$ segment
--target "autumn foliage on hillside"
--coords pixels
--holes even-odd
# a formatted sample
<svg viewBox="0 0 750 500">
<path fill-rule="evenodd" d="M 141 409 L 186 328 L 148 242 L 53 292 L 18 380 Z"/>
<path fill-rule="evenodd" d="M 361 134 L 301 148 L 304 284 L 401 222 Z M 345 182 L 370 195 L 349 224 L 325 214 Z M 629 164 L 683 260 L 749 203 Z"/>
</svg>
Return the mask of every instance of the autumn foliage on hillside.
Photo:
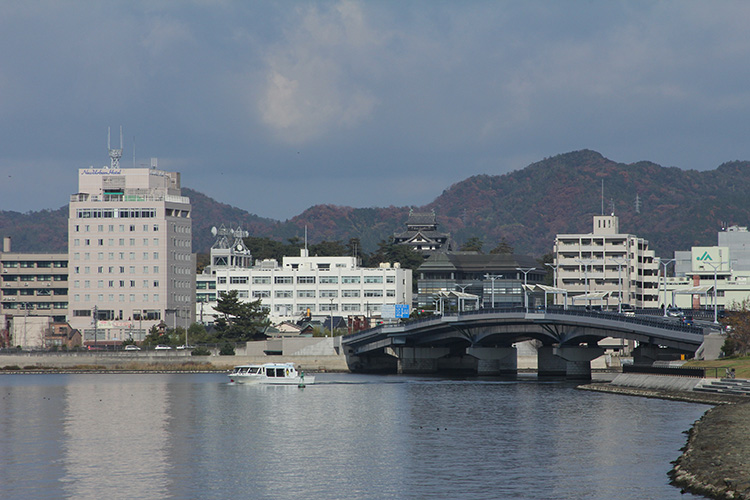
<svg viewBox="0 0 750 500">
<path fill-rule="evenodd" d="M 547 158 L 520 170 L 501 175 L 476 175 L 450 186 L 431 203 L 418 207 L 355 208 L 331 205 L 316 205 L 286 222 L 267 219 L 216 201 L 196 191 L 182 188 L 193 204 L 193 251 L 207 252 L 214 240 L 210 230 L 213 225 L 241 226 L 253 236 L 271 238 L 281 242 L 304 237 L 306 229 L 309 242 L 359 240 L 365 252 L 372 252 L 395 233 L 404 231 L 410 208 L 419 212 L 436 211 L 440 231 L 451 233 L 457 248 L 473 238 L 481 240 L 485 249 L 494 249 L 503 241 L 518 253 L 540 256 L 551 251 L 556 234 L 592 232 L 593 215 L 613 212 L 620 217 L 620 231 L 646 238 L 659 255 L 668 256 L 675 250 L 685 250 L 694 245 L 716 245 L 718 231 L 727 225 L 750 225 L 750 206 L 744 193 L 750 192 L 750 162 L 738 161 L 726 163 L 713 170 L 699 171 L 660 166 L 646 161 L 629 164 L 615 163 L 595 151 L 583 150 Z M 0 212 L 0 235 L 13 235 L 14 251 L 65 251 L 67 206 L 58 210 L 29 213 Z"/>
</svg>

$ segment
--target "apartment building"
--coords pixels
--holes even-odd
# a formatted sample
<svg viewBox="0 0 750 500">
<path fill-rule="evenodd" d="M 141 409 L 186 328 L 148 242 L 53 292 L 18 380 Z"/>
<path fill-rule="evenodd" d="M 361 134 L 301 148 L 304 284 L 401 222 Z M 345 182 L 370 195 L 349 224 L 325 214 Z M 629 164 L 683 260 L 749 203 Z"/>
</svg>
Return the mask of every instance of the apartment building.
<svg viewBox="0 0 750 500">
<path fill-rule="evenodd" d="M 68 254 L 32 253 L 12 253 L 11 248 L 11 239 L 6 236 L 3 240 L 3 250 L 0 254 L 0 273 L 2 286 L 0 288 L 0 313 L 9 317 L 22 316 L 40 316 L 49 317 L 51 321 L 61 322 L 66 320 L 68 304 Z"/>
<path fill-rule="evenodd" d="M 192 224 L 190 199 L 181 195 L 180 173 L 158 170 L 156 159 L 152 159 L 150 168 L 121 168 L 119 162 L 122 150 L 110 149 L 110 166 L 83 168 L 78 171 L 78 192 L 70 197 L 68 224 L 69 323 L 83 333 L 84 343 L 99 342 L 119 342 L 130 338 L 141 340 L 152 326 L 163 322 L 169 327 L 187 327 L 194 320 L 195 302 L 195 258 L 191 251 Z"/>
<path fill-rule="evenodd" d="M 659 306 L 659 260 L 649 248 L 648 241 L 631 234 L 621 233 L 619 229 L 619 218 L 613 214 L 609 215 L 594 216 L 592 233 L 585 234 L 560 234 L 556 236 L 554 247 L 555 286 L 568 291 L 569 303 L 577 306 L 600 305 L 616 311 L 622 294 L 622 303 L 626 303 L 638 308 L 650 308 Z M 562 304 L 564 298 L 561 294 L 555 297 L 556 304 Z"/>
</svg>

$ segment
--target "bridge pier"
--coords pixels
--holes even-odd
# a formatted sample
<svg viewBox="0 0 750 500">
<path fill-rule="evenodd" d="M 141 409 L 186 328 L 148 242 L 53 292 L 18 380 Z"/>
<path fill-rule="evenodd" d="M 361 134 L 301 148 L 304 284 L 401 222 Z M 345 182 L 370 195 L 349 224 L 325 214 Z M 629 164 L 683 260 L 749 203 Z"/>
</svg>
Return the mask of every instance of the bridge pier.
<svg viewBox="0 0 750 500">
<path fill-rule="evenodd" d="M 634 365 L 645 366 L 652 366 L 654 362 L 658 360 L 659 350 L 659 346 L 652 344 L 647 344 L 643 343 L 633 350 L 633 361 Z"/>
<path fill-rule="evenodd" d="M 538 368 L 537 372 L 539 377 L 564 377 L 574 379 L 578 379 L 591 380 L 591 361 L 604 354 L 604 349 L 597 347 L 569 346 L 563 347 L 543 346 L 538 349 Z"/>
<path fill-rule="evenodd" d="M 468 347 L 465 353 L 477 359 L 477 375 L 517 375 L 517 353 L 515 347 Z"/>
<path fill-rule="evenodd" d="M 395 347 L 390 346 L 385 348 L 385 353 L 389 355 L 397 358 L 397 374 L 412 374 L 433 373 L 437 372 L 439 358 L 446 356 L 450 353 L 450 349 L 446 348 L 433 348 Z"/>
</svg>

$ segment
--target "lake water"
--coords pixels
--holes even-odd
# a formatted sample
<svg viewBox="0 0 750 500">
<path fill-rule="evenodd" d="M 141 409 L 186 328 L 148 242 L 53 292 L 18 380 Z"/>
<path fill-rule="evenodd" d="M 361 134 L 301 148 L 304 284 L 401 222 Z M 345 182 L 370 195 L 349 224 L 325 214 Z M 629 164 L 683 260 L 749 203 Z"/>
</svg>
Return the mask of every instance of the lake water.
<svg viewBox="0 0 750 500">
<path fill-rule="evenodd" d="M 318 373 L 315 384 L 304 388 L 230 385 L 225 375 L 0 375 L 0 499 L 346 499 L 531 499 L 694 499 L 668 484 L 667 472 L 685 444 L 685 430 L 709 408 L 702 405 L 579 391 L 570 382 L 473 380 Z"/>
</svg>

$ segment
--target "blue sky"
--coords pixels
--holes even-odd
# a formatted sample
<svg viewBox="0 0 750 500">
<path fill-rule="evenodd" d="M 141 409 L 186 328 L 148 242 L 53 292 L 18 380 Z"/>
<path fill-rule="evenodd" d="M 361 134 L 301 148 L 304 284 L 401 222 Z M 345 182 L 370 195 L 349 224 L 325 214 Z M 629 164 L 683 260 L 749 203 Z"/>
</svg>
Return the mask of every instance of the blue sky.
<svg viewBox="0 0 750 500">
<path fill-rule="evenodd" d="M 77 188 L 77 168 L 107 165 L 107 127 L 124 130 L 123 166 L 146 164 L 157 156 L 160 169 L 181 171 L 183 185 L 255 214 L 285 220 L 318 203 L 359 207 L 421 205 L 431 201 L 450 185 L 475 174 L 503 174 L 556 154 L 588 147 L 620 163 L 645 160 L 686 169 L 709 170 L 728 160 L 750 160 L 747 119 L 750 114 L 750 3 L 681 1 L 333 1 L 329 2 L 215 1 L 15 1 L 0 2 L 0 210 L 24 211 L 62 207 Z"/>
</svg>

